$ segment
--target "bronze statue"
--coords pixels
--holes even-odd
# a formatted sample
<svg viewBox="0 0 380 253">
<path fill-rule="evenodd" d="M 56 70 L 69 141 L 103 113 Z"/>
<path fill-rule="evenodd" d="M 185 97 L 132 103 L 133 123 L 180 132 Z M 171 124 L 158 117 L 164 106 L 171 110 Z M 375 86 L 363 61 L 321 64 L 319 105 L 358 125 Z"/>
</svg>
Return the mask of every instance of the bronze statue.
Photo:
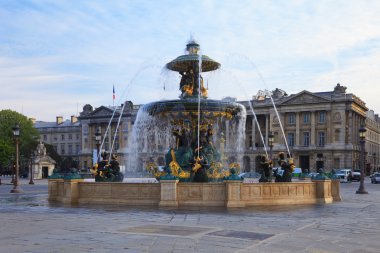
<svg viewBox="0 0 380 253">
<path fill-rule="evenodd" d="M 289 158 L 288 161 L 286 160 L 285 155 L 283 152 L 280 152 L 278 156 L 280 160 L 278 162 L 279 165 L 283 171 L 282 175 L 278 174 L 278 172 L 276 172 L 275 179 L 276 177 L 275 182 L 291 182 L 292 178 L 292 173 L 294 169 L 295 166 L 292 158 Z"/>
<path fill-rule="evenodd" d="M 272 180 L 272 161 L 267 158 L 266 156 L 262 155 L 260 158 L 260 168 L 262 172 L 262 174 L 259 180 L 259 182 L 271 182 Z"/>
</svg>

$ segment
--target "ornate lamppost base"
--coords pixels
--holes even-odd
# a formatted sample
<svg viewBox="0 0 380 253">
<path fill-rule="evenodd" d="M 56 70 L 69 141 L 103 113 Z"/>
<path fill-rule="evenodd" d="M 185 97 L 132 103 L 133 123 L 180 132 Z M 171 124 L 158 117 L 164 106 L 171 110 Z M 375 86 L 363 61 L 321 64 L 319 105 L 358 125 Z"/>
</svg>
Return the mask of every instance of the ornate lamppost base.
<svg viewBox="0 0 380 253">
<path fill-rule="evenodd" d="M 10 192 L 11 193 L 23 193 L 23 191 L 19 186 L 15 186 Z"/>
<path fill-rule="evenodd" d="M 356 192 L 356 194 L 368 194 L 368 192 L 366 190 L 362 189 L 358 189 Z"/>
</svg>

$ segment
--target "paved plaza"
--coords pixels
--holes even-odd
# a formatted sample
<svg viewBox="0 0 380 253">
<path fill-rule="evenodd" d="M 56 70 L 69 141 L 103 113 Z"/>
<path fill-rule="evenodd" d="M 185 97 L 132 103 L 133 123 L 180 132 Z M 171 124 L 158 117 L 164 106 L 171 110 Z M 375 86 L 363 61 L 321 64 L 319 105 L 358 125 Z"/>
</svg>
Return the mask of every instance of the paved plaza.
<svg viewBox="0 0 380 253">
<path fill-rule="evenodd" d="M 380 185 L 371 185 L 368 178 L 365 185 L 369 195 L 355 195 L 359 182 L 341 184 L 342 202 L 324 205 L 247 208 L 242 209 L 208 208 L 168 209 L 147 207 L 101 206 L 65 206 L 47 202 L 47 180 L 36 180 L 34 185 L 29 185 L 27 180 L 20 181 L 25 194 L 10 194 L 11 186 L 8 179 L 3 179 L 0 189 L 0 252 L 133 252 L 176 252 L 180 253 L 195 252 L 307 252 L 380 252 Z"/>
</svg>

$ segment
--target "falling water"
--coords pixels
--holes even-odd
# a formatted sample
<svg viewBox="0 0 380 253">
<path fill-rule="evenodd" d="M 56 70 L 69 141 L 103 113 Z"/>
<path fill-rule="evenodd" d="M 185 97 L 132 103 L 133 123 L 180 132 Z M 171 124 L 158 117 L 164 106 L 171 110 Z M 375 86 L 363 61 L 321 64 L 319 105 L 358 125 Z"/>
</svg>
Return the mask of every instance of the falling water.
<svg viewBox="0 0 380 253">
<path fill-rule="evenodd" d="M 287 139 L 285 135 L 284 129 L 276 106 L 274 101 L 270 93 L 270 92 L 267 91 L 267 96 L 268 94 L 270 98 L 273 106 L 276 113 L 277 119 L 278 117 L 280 127 L 286 147 L 288 153 L 291 158 L 291 155 L 288 143 L 287 144 Z M 244 55 L 238 55 L 242 58 L 243 58 L 255 69 L 258 76 L 260 80 L 264 85 L 266 87 L 268 87 L 266 82 L 263 76 L 254 62 L 248 57 Z M 264 146 L 265 148 L 265 145 Z"/>
<path fill-rule="evenodd" d="M 200 145 L 200 109 L 201 91 L 201 81 L 202 63 L 202 55 L 199 50 L 198 61 L 198 98 L 198 113 L 197 117 L 198 121 L 197 138 L 197 147 L 198 153 L 197 151 L 197 156 L 199 159 Z"/>
<path fill-rule="evenodd" d="M 276 106 L 272 96 L 270 92 L 268 90 L 267 93 L 268 94 L 270 98 L 276 113 L 276 115 L 279 121 L 280 128 L 284 137 L 285 144 L 289 155 L 291 158 L 291 155 L 287 141 L 282 123 L 280 119 L 280 117 Z"/>
<path fill-rule="evenodd" d="M 138 112 L 135 123 L 132 130 L 131 140 L 128 140 L 128 158 L 126 172 L 126 177 L 142 177 L 148 175 L 144 168 L 141 158 L 145 156 L 148 157 L 151 155 L 163 154 L 165 148 L 174 147 L 174 142 L 170 143 L 171 127 L 168 121 L 157 117 L 153 117 L 143 110 L 141 108 Z"/>
<path fill-rule="evenodd" d="M 254 118 L 255 122 L 257 126 L 261 141 L 262 141 L 265 153 L 268 158 L 268 153 L 267 148 L 259 123 L 254 109 L 253 108 L 252 102 L 247 96 L 248 93 L 245 90 L 243 86 L 239 80 L 233 73 L 228 73 L 235 79 L 235 83 L 237 83 L 243 91 L 244 95 L 245 93 L 245 98 L 249 105 L 250 109 L 251 112 Z"/>
<path fill-rule="evenodd" d="M 249 102 L 250 109 L 253 115 L 258 128 L 259 133 L 262 141 L 265 153 L 267 158 L 269 158 L 266 144 L 264 140 L 263 134 L 262 134 L 260 126 L 258 120 L 256 116 L 256 114 L 253 108 L 252 101 L 248 100 Z"/>
</svg>

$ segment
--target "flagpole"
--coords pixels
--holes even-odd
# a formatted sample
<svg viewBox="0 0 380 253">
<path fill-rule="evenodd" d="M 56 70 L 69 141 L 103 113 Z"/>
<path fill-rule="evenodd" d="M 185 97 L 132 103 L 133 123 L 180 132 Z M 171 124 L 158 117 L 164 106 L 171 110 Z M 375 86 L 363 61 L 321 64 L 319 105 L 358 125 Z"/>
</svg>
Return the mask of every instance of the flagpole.
<svg viewBox="0 0 380 253">
<path fill-rule="evenodd" d="M 114 107 L 115 93 L 115 88 L 113 83 L 113 109 Z"/>
</svg>

